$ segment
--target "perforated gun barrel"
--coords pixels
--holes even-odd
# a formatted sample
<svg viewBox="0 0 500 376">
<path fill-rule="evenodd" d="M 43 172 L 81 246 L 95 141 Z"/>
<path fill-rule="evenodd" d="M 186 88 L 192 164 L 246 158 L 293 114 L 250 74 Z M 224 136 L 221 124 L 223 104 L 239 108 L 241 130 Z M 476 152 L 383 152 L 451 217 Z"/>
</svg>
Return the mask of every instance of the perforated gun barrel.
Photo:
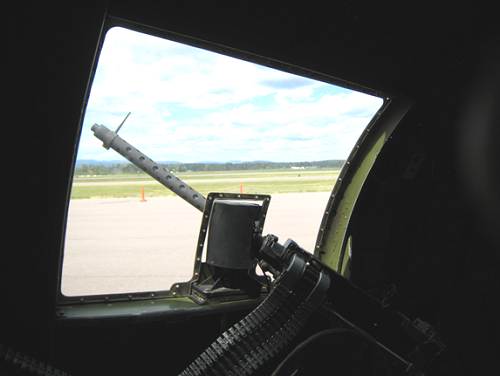
<svg viewBox="0 0 500 376">
<path fill-rule="evenodd" d="M 95 124 L 91 128 L 94 133 L 94 136 L 103 142 L 103 146 L 107 149 L 111 148 L 159 182 L 199 210 L 203 212 L 206 201 L 205 197 L 169 171 L 138 150 L 115 133 L 103 125 Z"/>
</svg>

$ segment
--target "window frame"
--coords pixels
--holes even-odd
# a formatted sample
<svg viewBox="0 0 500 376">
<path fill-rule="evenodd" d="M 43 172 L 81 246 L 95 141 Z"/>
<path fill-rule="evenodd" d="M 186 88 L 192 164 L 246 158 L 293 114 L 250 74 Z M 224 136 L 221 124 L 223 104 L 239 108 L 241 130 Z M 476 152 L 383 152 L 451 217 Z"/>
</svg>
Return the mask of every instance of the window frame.
<svg viewBox="0 0 500 376">
<path fill-rule="evenodd" d="M 62 277 L 67 224 L 70 199 L 76 162 L 83 125 L 84 116 L 88 103 L 91 89 L 106 36 L 108 31 L 115 27 L 119 27 L 199 48 L 274 69 L 323 82 L 381 98 L 383 102 L 380 108 L 374 115 L 370 123 L 372 126 L 375 121 L 386 108 L 390 100 L 387 95 L 372 89 L 322 73 L 280 61 L 216 43 L 171 31 L 157 29 L 123 19 L 107 15 L 102 25 L 85 93 L 83 100 L 77 135 L 74 141 L 72 164 L 69 173 L 70 177 L 62 231 L 62 239 L 58 261 L 58 272 L 56 298 L 56 305 L 59 307 L 100 303 L 131 302 L 151 300 L 176 299 L 183 299 L 187 296 L 180 296 L 169 289 L 164 290 L 122 293 L 116 293 L 74 296 L 67 296 L 62 293 Z M 192 279 L 196 277 L 195 259 L 193 259 L 193 274 Z M 333 190 L 341 183 L 337 181 L 333 186 Z M 179 281 L 181 285 L 190 281 Z M 342 167 L 341 174 L 345 170 Z"/>
</svg>

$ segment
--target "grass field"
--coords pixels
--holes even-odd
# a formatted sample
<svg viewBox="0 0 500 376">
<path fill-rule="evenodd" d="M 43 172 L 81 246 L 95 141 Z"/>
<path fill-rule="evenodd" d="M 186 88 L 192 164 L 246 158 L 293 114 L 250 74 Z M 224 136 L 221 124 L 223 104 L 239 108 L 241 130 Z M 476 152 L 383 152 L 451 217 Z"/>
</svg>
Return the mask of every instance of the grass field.
<svg viewBox="0 0 500 376">
<path fill-rule="evenodd" d="M 180 173 L 176 175 L 204 195 L 210 192 L 240 192 L 241 186 L 244 193 L 255 193 L 268 194 L 298 192 L 322 192 L 331 191 L 340 171 L 331 169 L 318 169 L 296 170 L 285 169 L 287 170 L 257 170 Z M 146 174 L 129 175 L 77 176 L 73 182 L 71 199 L 98 198 L 113 198 L 138 197 L 141 193 L 141 189 L 144 188 L 144 194 L 148 197 L 153 197 L 173 195 L 172 192 Z"/>
</svg>

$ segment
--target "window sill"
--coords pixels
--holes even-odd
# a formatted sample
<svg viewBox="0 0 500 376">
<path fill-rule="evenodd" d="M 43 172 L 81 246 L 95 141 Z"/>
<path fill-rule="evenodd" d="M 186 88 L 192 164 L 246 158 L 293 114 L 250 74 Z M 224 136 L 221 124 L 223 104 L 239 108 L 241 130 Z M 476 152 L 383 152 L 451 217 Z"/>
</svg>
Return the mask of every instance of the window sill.
<svg viewBox="0 0 500 376">
<path fill-rule="evenodd" d="M 63 323 L 81 322 L 106 320 L 110 319 L 115 320 L 135 320 L 139 321 L 144 319 L 148 320 L 160 317 L 175 320 L 181 319 L 182 320 L 195 316 L 201 316 L 226 312 L 251 309 L 258 305 L 263 297 L 256 299 L 248 299 L 233 301 L 214 301 L 201 305 L 197 304 L 188 297 L 178 298 L 165 298 L 150 300 L 104 303 L 98 303 L 62 306 L 58 307 L 56 311 L 57 321 Z"/>
</svg>

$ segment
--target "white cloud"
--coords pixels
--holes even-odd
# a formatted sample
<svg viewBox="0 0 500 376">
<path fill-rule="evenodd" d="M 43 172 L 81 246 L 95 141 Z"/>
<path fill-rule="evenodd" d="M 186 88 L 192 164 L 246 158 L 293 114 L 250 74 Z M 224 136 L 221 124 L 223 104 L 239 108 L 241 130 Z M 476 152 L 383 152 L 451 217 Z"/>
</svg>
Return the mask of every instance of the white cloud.
<svg viewBox="0 0 500 376">
<path fill-rule="evenodd" d="M 79 159 L 119 159 L 116 153 L 104 150 L 89 128 L 94 123 L 103 124 L 114 130 L 129 110 L 133 112 L 121 132 L 123 137 L 156 160 L 198 161 L 203 160 L 313 160 L 346 158 L 360 134 L 382 102 L 379 98 L 339 88 L 326 89 L 327 84 L 299 77 L 236 59 L 115 27 L 109 31 L 101 54 L 89 101 L 79 152 Z"/>
</svg>

